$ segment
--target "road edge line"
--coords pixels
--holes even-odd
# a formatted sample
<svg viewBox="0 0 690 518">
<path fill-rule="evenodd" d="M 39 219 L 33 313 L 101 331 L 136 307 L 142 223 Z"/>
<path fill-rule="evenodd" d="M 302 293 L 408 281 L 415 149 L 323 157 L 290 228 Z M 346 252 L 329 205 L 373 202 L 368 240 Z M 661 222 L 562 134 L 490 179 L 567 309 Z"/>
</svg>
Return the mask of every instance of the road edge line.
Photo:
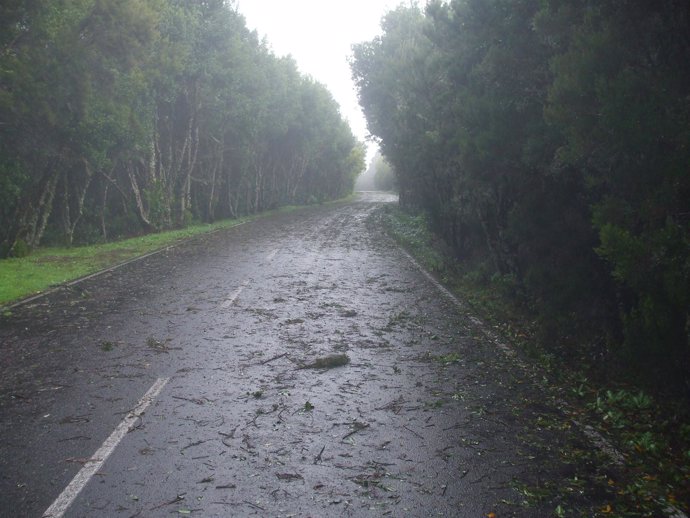
<svg viewBox="0 0 690 518">
<path fill-rule="evenodd" d="M 140 400 L 135 408 L 125 417 L 101 446 L 84 465 L 49 508 L 42 514 L 42 518 L 61 518 L 92 477 L 96 474 L 124 437 L 130 430 L 132 425 L 160 393 L 171 378 L 158 378 Z"/>
<path fill-rule="evenodd" d="M 495 345 L 520 368 L 525 372 L 529 372 L 528 366 L 518 358 L 516 351 L 499 338 L 496 334 L 488 330 L 486 324 L 470 313 L 468 306 L 461 301 L 458 297 L 442 284 L 429 272 L 409 253 L 404 248 L 398 247 L 401 251 L 423 276 L 427 278 L 436 288 L 460 309 L 467 312 L 468 318 L 480 332 Z M 616 464 L 625 467 L 625 457 L 613 444 L 594 428 L 577 420 L 566 417 L 585 435 L 592 445 L 604 453 Z M 670 518 L 688 518 L 687 514 L 674 506 L 668 505 L 665 511 Z M 555 400 L 564 406 L 568 406 L 564 400 Z"/>
</svg>

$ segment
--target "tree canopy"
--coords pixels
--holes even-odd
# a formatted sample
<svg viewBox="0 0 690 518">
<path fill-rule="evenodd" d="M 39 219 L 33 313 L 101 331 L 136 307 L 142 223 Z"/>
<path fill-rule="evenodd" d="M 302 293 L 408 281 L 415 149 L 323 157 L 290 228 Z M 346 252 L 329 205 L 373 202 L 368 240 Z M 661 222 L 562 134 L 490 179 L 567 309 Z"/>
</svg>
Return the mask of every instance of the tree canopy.
<svg viewBox="0 0 690 518">
<path fill-rule="evenodd" d="M 354 47 L 352 70 L 371 133 L 380 139 L 383 153 L 396 172 L 403 206 L 423 208 L 460 260 L 481 265 L 487 276 L 511 284 L 537 313 L 544 342 L 569 343 L 575 359 L 587 343 L 590 351 L 616 348 L 646 367 L 662 365 L 690 380 L 690 171 L 690 12 L 685 1 L 645 2 L 634 0 L 432 0 L 425 7 L 399 7 L 384 18 L 382 36 Z"/>
<path fill-rule="evenodd" d="M 210 221 L 259 211 L 286 204 L 316 202 L 349 194 L 357 174 L 364 168 L 364 151 L 339 113 L 339 107 L 324 86 L 301 74 L 292 58 L 276 57 L 247 25 L 230 2 L 219 0 L 192 2 L 180 0 L 59 0 L 48 2 L 25 0 L 0 6 L 0 256 L 23 255 L 42 243 L 90 242 L 130 234 L 182 226 L 193 220 Z"/>
</svg>

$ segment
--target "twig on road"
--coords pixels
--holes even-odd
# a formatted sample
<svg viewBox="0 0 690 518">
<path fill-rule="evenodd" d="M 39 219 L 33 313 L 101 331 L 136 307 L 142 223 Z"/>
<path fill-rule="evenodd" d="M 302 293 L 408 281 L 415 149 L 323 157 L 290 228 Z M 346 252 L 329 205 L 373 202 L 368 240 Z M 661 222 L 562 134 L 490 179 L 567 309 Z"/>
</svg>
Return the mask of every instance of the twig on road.
<svg viewBox="0 0 690 518">
<path fill-rule="evenodd" d="M 279 359 L 288 355 L 290 353 L 286 352 L 281 354 L 280 354 L 268 359 L 261 362 L 261 365 L 264 365 L 273 361 Z"/>
<path fill-rule="evenodd" d="M 343 436 L 341 440 L 344 440 L 349 437 L 360 431 L 369 427 L 370 425 L 367 423 L 362 423 L 356 422 L 352 424 L 355 428 L 354 430 L 348 433 L 344 436 Z"/>
<path fill-rule="evenodd" d="M 316 359 L 316 360 L 308 364 L 304 364 L 297 368 L 297 370 L 306 369 L 330 369 L 340 367 L 350 363 L 350 357 L 346 354 L 335 354 Z"/>
<path fill-rule="evenodd" d="M 411 429 L 405 425 L 403 425 L 403 429 L 404 428 L 416 436 L 422 439 L 424 437 L 415 431 Z"/>
<path fill-rule="evenodd" d="M 209 442 L 206 440 L 199 440 L 201 441 L 194 442 L 187 445 L 183 447 L 180 451 L 181 452 L 182 452 L 189 448 L 200 445 L 206 442 Z"/>
<path fill-rule="evenodd" d="M 266 510 L 265 508 L 251 502 L 247 500 L 244 500 L 244 503 L 250 506 L 260 510 L 264 511 Z"/>
<path fill-rule="evenodd" d="M 173 499 L 169 501 L 165 502 L 151 508 L 150 510 L 156 510 L 163 507 L 177 503 L 185 499 L 186 492 L 178 495 Z"/>
<path fill-rule="evenodd" d="M 315 458 L 313 463 L 315 466 L 318 462 L 322 460 L 322 455 L 324 451 L 326 446 L 324 445 L 319 453 Z"/>
<path fill-rule="evenodd" d="M 218 434 L 224 437 L 234 439 L 237 428 L 238 430 L 239 425 L 238 425 L 229 433 L 227 433 L 219 431 Z"/>
<path fill-rule="evenodd" d="M 77 435 L 79 436 L 76 436 L 59 440 L 58 442 L 63 442 L 75 440 L 91 440 L 91 437 L 82 435 Z"/>
<path fill-rule="evenodd" d="M 232 448 L 232 445 L 227 443 L 226 440 L 229 439 L 234 439 L 235 437 L 235 433 L 239 425 L 238 424 L 230 433 L 220 432 L 220 431 L 217 433 L 223 437 L 223 439 L 221 439 L 222 444 L 229 448 Z"/>
</svg>

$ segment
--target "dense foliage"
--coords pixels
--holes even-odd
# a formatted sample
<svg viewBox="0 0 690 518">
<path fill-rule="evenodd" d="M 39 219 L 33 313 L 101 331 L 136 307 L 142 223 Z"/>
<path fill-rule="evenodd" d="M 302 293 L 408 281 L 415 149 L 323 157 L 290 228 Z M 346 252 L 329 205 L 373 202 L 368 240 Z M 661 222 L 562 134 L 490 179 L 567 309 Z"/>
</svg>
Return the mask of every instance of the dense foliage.
<svg viewBox="0 0 690 518">
<path fill-rule="evenodd" d="M 385 16 L 382 36 L 355 47 L 352 68 L 371 133 L 378 137 L 384 154 L 397 173 L 402 205 L 427 210 L 435 226 L 461 261 L 482 267 L 485 277 L 512 287 L 535 310 L 544 342 L 567 344 L 573 359 L 580 357 L 585 343 L 588 351 L 603 355 L 613 350 L 645 367 L 663 367 L 678 379 L 690 380 L 690 66 L 690 10 L 684 1 L 647 2 L 636 0 L 433 0 L 425 8 L 401 7 Z"/>
<path fill-rule="evenodd" d="M 342 118 L 337 105 L 325 87 L 300 74 L 293 59 L 275 57 L 228 2 L 221 0 L 188 1 L 180 0 L 59 0 L 51 1 L 26 0 L 4 3 L 0 8 L 0 256 L 23 255 L 46 240 L 66 243 L 101 240 L 120 235 L 183 226 L 191 220 L 211 221 L 292 203 L 309 203 L 342 196 L 351 192 L 355 176 L 364 168 L 364 150 Z"/>
</svg>

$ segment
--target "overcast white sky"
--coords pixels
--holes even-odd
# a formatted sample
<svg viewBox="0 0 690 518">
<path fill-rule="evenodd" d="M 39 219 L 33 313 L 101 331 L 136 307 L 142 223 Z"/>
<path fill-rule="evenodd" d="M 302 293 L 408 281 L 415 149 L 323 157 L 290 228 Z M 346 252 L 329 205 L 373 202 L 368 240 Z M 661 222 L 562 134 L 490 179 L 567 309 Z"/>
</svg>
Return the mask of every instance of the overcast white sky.
<svg viewBox="0 0 690 518">
<path fill-rule="evenodd" d="M 403 0 L 238 0 L 237 8 L 246 17 L 248 28 L 257 30 L 261 38 L 265 36 L 275 54 L 279 56 L 290 54 L 296 61 L 302 72 L 309 75 L 326 86 L 340 105 L 342 114 L 349 122 L 356 136 L 363 141 L 367 135 L 366 124 L 359 107 L 348 63 L 352 44 L 370 40 L 380 33 L 380 21 L 383 15 L 400 4 Z"/>
</svg>

